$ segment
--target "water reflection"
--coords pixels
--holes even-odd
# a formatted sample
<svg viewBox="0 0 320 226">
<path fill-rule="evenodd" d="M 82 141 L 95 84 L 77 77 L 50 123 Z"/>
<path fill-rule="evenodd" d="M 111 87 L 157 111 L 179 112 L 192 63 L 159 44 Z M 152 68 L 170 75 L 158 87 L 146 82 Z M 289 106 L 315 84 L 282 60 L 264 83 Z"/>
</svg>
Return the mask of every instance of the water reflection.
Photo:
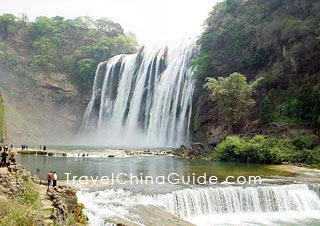
<svg viewBox="0 0 320 226">
<path fill-rule="evenodd" d="M 41 179 L 45 179 L 48 171 L 55 171 L 59 174 L 59 179 L 67 179 L 65 173 L 70 173 L 75 176 L 106 176 L 110 177 L 114 174 L 124 173 L 128 175 L 140 176 L 141 172 L 145 176 L 151 176 L 155 177 L 160 176 L 167 176 L 172 173 L 176 173 L 182 176 L 192 176 L 193 172 L 197 176 L 203 175 L 205 172 L 209 178 L 209 176 L 217 176 L 219 181 L 223 180 L 228 176 L 266 176 L 283 175 L 287 177 L 288 173 L 273 171 L 275 170 L 266 169 L 265 165 L 255 164 L 231 163 L 224 163 L 196 160 L 182 159 L 177 157 L 161 156 L 133 156 L 122 158 L 110 158 L 74 157 L 56 157 L 29 155 L 25 155 L 17 154 L 17 161 L 26 167 L 32 174 L 38 174 Z"/>
</svg>

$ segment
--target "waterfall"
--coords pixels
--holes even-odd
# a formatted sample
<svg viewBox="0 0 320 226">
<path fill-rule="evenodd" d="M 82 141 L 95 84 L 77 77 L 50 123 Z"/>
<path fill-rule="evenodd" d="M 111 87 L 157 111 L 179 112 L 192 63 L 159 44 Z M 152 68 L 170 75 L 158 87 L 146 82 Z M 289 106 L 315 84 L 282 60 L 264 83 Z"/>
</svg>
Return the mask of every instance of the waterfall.
<svg viewBox="0 0 320 226">
<path fill-rule="evenodd" d="M 109 189 L 102 191 L 89 192 L 85 191 L 78 192 L 79 200 L 87 207 L 86 212 L 89 216 L 91 225 L 99 225 L 107 218 L 114 215 L 133 220 L 131 210 L 142 205 L 147 207 L 151 205 L 160 208 L 164 208 L 171 213 L 188 220 L 197 225 L 212 225 L 216 222 L 219 225 L 229 225 L 232 217 L 236 221 L 231 225 L 240 225 L 242 220 L 246 223 L 251 222 L 266 222 L 262 225 L 278 225 L 273 221 L 280 222 L 295 221 L 301 224 L 306 220 L 309 222 L 319 222 L 320 218 L 320 198 L 317 193 L 319 190 L 319 184 L 310 185 L 306 184 L 291 184 L 289 185 L 274 185 L 251 187 L 205 187 L 179 190 L 164 194 L 152 195 L 134 194 L 130 191 L 121 189 Z"/>
<path fill-rule="evenodd" d="M 166 207 L 169 211 L 183 218 L 211 214 L 247 213 L 254 212 L 254 213 L 265 212 L 303 211 L 320 210 L 320 199 L 318 195 L 305 184 L 293 184 L 295 185 L 271 186 L 249 187 L 245 188 L 239 187 L 203 188 L 195 189 L 188 189 L 177 191 L 167 194 L 158 196 L 158 198 Z"/>
<path fill-rule="evenodd" d="M 85 137 L 89 137 L 88 141 L 94 144 L 116 146 L 130 146 L 153 147 L 178 146 L 189 141 L 189 128 L 192 109 L 192 99 L 194 87 L 194 82 L 192 78 L 192 72 L 191 61 L 197 50 L 194 41 L 185 41 L 178 44 L 172 44 L 164 46 L 160 48 L 141 48 L 138 53 L 127 55 L 119 55 L 112 58 L 109 61 L 100 63 L 96 71 L 91 98 L 84 115 L 82 124 L 79 133 Z"/>
</svg>

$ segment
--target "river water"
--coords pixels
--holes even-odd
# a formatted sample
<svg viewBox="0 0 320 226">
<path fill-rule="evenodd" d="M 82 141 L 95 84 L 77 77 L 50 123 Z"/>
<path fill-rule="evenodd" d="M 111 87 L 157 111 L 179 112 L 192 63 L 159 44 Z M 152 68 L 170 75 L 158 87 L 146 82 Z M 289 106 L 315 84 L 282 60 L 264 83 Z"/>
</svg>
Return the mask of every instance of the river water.
<svg viewBox="0 0 320 226">
<path fill-rule="evenodd" d="M 69 179 L 69 183 L 73 182 L 71 178 L 76 176 L 79 201 L 83 203 L 86 207 L 85 211 L 90 220 L 90 225 L 109 225 L 108 218 L 115 216 L 134 222 L 138 225 L 148 225 L 144 219 L 149 217 L 136 212 L 137 206 L 151 206 L 162 209 L 195 225 L 306 225 L 320 225 L 320 186 L 309 180 L 303 180 L 297 175 L 268 169 L 264 164 L 223 163 L 207 161 L 184 159 L 174 156 L 138 155 L 126 156 L 122 150 L 104 150 L 85 148 L 81 151 L 67 148 L 67 157 L 57 156 L 17 155 L 18 162 L 24 165 L 30 171 L 37 174 L 44 180 L 48 171 L 56 171 L 60 180 Z M 170 184 L 168 178 L 173 172 L 177 178 L 192 176 L 196 178 L 204 175 L 206 181 L 212 176 L 217 177 L 217 184 L 208 184 L 204 185 L 198 182 L 193 183 L 192 179 L 187 183 Z M 261 184 L 248 184 L 249 176 L 259 176 L 263 179 Z M 236 181 L 237 177 L 241 178 L 240 182 L 247 180 L 245 184 L 226 184 L 225 179 L 230 176 L 234 177 L 229 181 Z M 103 176 L 110 179 L 106 184 L 94 184 L 90 178 L 99 180 Z M 160 183 L 151 183 L 151 178 L 160 177 L 165 179 Z M 121 183 L 111 183 L 111 178 L 115 178 L 120 174 Z M 130 175 L 138 177 L 130 184 Z M 112 152 L 115 157 L 108 157 Z M 82 176 L 81 181 L 77 180 Z M 91 153 L 88 157 L 86 153 Z"/>
</svg>

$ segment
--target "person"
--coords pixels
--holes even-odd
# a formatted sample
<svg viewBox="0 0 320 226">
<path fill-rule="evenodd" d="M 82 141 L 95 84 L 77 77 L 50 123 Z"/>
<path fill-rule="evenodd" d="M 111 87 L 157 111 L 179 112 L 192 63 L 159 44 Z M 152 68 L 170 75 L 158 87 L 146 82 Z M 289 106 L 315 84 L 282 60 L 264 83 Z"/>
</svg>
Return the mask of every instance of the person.
<svg viewBox="0 0 320 226">
<path fill-rule="evenodd" d="M 6 160 L 6 159 L 8 155 L 5 150 L 4 150 L 1 155 L 1 166 L 5 167 L 7 165 Z"/>
<path fill-rule="evenodd" d="M 53 174 L 53 187 L 56 187 L 57 185 L 57 175 L 55 171 Z"/>
<path fill-rule="evenodd" d="M 52 172 L 53 171 L 50 171 L 47 176 L 48 184 L 48 189 L 51 185 L 53 177 Z"/>
<path fill-rule="evenodd" d="M 16 160 L 13 154 L 11 154 L 11 157 L 9 159 L 9 164 L 13 164 L 13 166 L 16 162 Z"/>
<path fill-rule="evenodd" d="M 44 144 L 43 149 L 43 151 L 46 151 L 46 146 Z"/>
</svg>

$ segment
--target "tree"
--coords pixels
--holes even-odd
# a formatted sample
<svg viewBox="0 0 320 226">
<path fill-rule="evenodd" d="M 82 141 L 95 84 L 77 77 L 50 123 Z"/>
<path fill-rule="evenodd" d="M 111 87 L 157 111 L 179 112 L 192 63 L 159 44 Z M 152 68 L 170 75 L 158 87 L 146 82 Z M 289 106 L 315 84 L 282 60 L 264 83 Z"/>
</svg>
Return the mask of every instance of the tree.
<svg viewBox="0 0 320 226">
<path fill-rule="evenodd" d="M 50 37 L 54 32 L 54 25 L 53 21 L 49 18 L 44 16 L 41 16 L 36 18 L 34 23 L 32 23 L 30 29 L 29 27 L 28 33 L 29 37 L 33 40 L 35 40 L 43 36 Z"/>
<path fill-rule="evenodd" d="M 14 24 L 17 18 L 14 15 L 10 14 L 2 14 L 4 15 L 0 16 L 0 28 L 1 40 L 7 41 L 10 34 L 14 33 L 14 28 L 15 30 Z"/>
<path fill-rule="evenodd" d="M 261 126 L 264 125 L 268 124 L 268 123 L 272 122 L 273 118 L 274 111 L 273 111 L 271 102 L 268 96 L 265 96 L 262 100 L 261 105 L 261 109 L 259 123 Z"/>
<path fill-rule="evenodd" d="M 78 61 L 76 65 L 77 69 L 77 78 L 76 82 L 79 88 L 80 92 L 85 93 L 89 91 L 92 86 L 94 76 L 97 63 L 94 59 L 86 58 Z"/>
<path fill-rule="evenodd" d="M 119 35 L 123 35 L 124 33 L 124 31 L 121 25 L 117 23 L 115 23 L 109 19 L 107 18 L 96 19 L 95 23 L 97 30 L 101 31 L 108 35 L 110 37 L 114 37 Z"/>
<path fill-rule="evenodd" d="M 227 123 L 232 129 L 234 133 L 238 133 L 243 125 L 246 123 L 250 114 L 251 107 L 253 106 L 255 102 L 252 97 L 253 89 L 251 85 L 247 83 L 246 78 L 244 75 L 234 72 L 230 76 L 225 78 L 221 77 L 217 79 L 213 78 L 207 78 L 206 81 L 205 87 L 210 91 L 212 100 L 217 102 L 218 106 L 219 118 L 222 122 Z"/>
</svg>

